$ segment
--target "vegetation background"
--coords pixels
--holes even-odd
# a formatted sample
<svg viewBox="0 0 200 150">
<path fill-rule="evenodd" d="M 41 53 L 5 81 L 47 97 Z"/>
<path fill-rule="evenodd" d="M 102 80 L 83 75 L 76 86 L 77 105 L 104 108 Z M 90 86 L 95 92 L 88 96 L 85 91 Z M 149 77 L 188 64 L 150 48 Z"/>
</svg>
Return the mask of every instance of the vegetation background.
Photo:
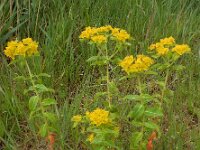
<svg viewBox="0 0 200 150">
<path fill-rule="evenodd" d="M 164 37 L 173 36 L 180 43 L 185 43 L 191 46 L 193 55 L 185 57 L 181 60 L 182 64 L 186 65 L 186 69 L 180 74 L 178 79 L 170 83 L 172 87 L 176 85 L 175 93 L 170 110 L 166 110 L 166 115 L 163 130 L 163 136 L 158 141 L 155 149 L 200 149 L 200 55 L 200 0 L 110 0 L 106 1 L 100 0 L 16 0 L 1 0 L 0 3 L 0 150 L 3 146 L 7 149 L 45 149 L 45 141 L 35 143 L 27 125 L 28 112 L 27 103 L 27 97 L 23 95 L 24 84 L 21 84 L 15 81 L 16 74 L 20 75 L 24 70 L 16 66 L 8 66 L 9 61 L 4 55 L 3 51 L 7 41 L 14 39 L 21 39 L 27 37 L 31 37 L 40 43 L 40 51 L 41 57 L 36 61 L 32 62 L 34 72 L 44 72 L 52 76 L 44 80 L 46 85 L 55 89 L 55 97 L 58 103 L 55 111 L 60 118 L 59 122 L 61 130 L 58 143 L 62 149 L 78 149 L 80 141 L 79 134 L 72 130 L 71 116 L 79 112 L 80 104 L 84 104 L 85 108 L 89 107 L 93 95 L 93 91 L 98 88 L 95 84 L 98 75 L 93 68 L 88 65 L 86 61 L 89 57 L 95 55 L 97 51 L 80 43 L 78 38 L 82 30 L 87 26 L 100 26 L 109 24 L 115 27 L 119 27 L 127 30 L 135 39 L 129 52 L 123 52 L 126 54 L 144 52 L 148 45 Z M 43 67 L 39 67 L 41 61 Z"/>
</svg>

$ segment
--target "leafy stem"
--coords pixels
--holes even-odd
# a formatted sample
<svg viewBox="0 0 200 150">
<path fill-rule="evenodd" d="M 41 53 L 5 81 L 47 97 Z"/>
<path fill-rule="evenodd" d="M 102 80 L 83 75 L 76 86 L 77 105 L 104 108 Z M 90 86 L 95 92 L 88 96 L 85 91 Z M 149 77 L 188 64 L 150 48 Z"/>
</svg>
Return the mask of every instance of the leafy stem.
<svg viewBox="0 0 200 150">
<path fill-rule="evenodd" d="M 27 60 L 25 60 L 26 66 L 30 77 L 30 81 L 34 89 L 34 91 L 36 95 L 38 98 L 40 106 L 41 112 L 42 110 L 42 115 L 44 115 L 45 111 L 43 106 L 42 105 L 41 98 L 40 100 L 41 97 L 39 93 L 36 88 L 34 78 L 33 80 L 33 75 L 27 62 Z M 47 123 L 46 117 L 45 116 L 44 119 L 46 125 Z"/>
<path fill-rule="evenodd" d="M 163 101 L 166 89 L 167 89 L 167 83 L 169 75 L 169 67 L 166 72 L 165 81 L 164 80 L 164 85 L 161 95 L 161 103 L 162 105 Z"/>
<path fill-rule="evenodd" d="M 106 74 L 107 88 L 107 95 L 109 107 L 111 107 L 111 98 L 109 85 L 110 83 L 110 79 L 109 75 L 110 77 L 109 70 L 109 60 L 108 51 L 106 47 L 106 56 L 108 60 L 108 62 L 106 66 Z"/>
</svg>

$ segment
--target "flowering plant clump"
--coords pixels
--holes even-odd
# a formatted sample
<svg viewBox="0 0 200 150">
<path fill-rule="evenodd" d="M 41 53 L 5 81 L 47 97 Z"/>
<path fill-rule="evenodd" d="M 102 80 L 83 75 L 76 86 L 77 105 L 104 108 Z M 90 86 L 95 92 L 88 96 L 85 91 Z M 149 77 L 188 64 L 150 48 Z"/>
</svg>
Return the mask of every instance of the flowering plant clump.
<svg viewBox="0 0 200 150">
<path fill-rule="evenodd" d="M 111 115 L 109 111 L 99 108 L 97 108 L 91 112 L 87 111 L 84 116 L 78 115 L 73 116 L 71 120 L 74 122 L 74 127 L 76 127 L 79 125 L 83 128 L 82 133 L 84 135 L 86 135 L 86 141 L 88 141 L 93 148 L 98 148 L 96 147 L 102 148 L 106 146 L 102 145 L 105 141 L 109 143 L 110 147 L 116 147 L 113 141 L 117 138 L 119 133 L 118 134 L 119 130 L 118 127 L 116 130 L 116 125 L 115 121 L 111 118 Z"/>
<path fill-rule="evenodd" d="M 91 112 L 86 112 L 86 115 L 81 117 L 74 116 L 72 119 L 75 125 L 80 124 L 87 126 L 87 142 L 88 140 L 92 149 L 99 148 L 110 149 L 114 148 L 119 149 L 153 149 L 153 141 L 159 138 L 162 133 L 160 129 L 160 126 L 162 122 L 163 112 L 163 103 L 168 99 L 168 93 L 173 93 L 167 86 L 170 73 L 169 71 L 174 67 L 180 69 L 180 65 L 176 66 L 175 64 L 180 56 L 191 51 L 188 45 L 180 45 L 176 44 L 175 40 L 172 36 L 162 39 L 158 42 L 149 46 L 147 53 L 149 55 L 137 54 L 134 58 L 134 55 L 129 55 L 121 59 L 119 53 L 126 50 L 126 48 L 132 43 L 128 43 L 132 39 L 129 33 L 125 30 L 107 25 L 108 26 L 96 27 L 86 27 L 79 37 L 81 41 L 85 41 L 91 44 L 94 44 L 99 52 L 97 56 L 92 56 L 86 61 L 92 64 L 90 65 L 100 66 L 101 78 L 104 84 L 106 81 L 106 86 L 101 88 L 104 90 L 97 92 L 94 96 L 94 106 L 98 105 L 101 100 L 105 109 L 98 108 Z M 129 81 L 133 81 L 137 91 L 127 92 L 120 92 L 121 84 L 126 78 L 133 78 Z M 127 139 L 127 135 L 129 145 L 118 142 L 113 143 L 110 139 L 115 138 L 117 141 L 118 133 L 121 138 Z M 154 78 L 160 89 L 157 93 L 152 93 L 150 88 L 148 85 L 152 83 L 155 84 Z M 106 138 L 105 134 L 109 130 L 110 134 L 114 132 L 114 128 L 117 129 L 117 136 L 111 135 Z M 119 67 L 129 75 L 120 74 L 120 70 L 115 69 Z M 119 131 L 125 127 L 129 132 L 124 136 L 124 132 Z M 120 124 L 120 128 L 118 128 L 116 124 Z M 162 58 L 158 62 L 157 59 Z M 151 133 L 151 138 L 148 137 Z M 164 73 L 166 76 L 162 77 Z M 106 98 L 107 104 L 105 101 Z"/>
<path fill-rule="evenodd" d="M 21 41 L 14 41 L 8 42 L 6 49 L 4 51 L 5 55 L 10 58 L 13 59 L 15 59 L 16 56 L 24 56 L 24 57 L 33 55 L 38 53 L 38 44 L 37 42 L 32 40 L 32 38 L 26 38 Z"/>
<path fill-rule="evenodd" d="M 52 93 L 55 91 L 52 89 L 47 87 L 43 84 L 42 83 L 42 78 L 40 77 L 51 77 L 47 74 L 43 73 L 36 75 L 38 74 L 33 74 L 30 67 L 28 62 L 28 58 L 37 54 L 39 55 L 38 48 L 38 42 L 35 41 L 30 38 L 26 38 L 19 41 L 11 41 L 7 43 L 7 47 L 5 48 L 4 52 L 6 56 L 12 59 L 12 62 L 11 64 L 16 63 L 16 65 L 18 65 L 18 61 L 13 61 L 14 60 L 21 60 L 19 64 L 23 64 L 26 67 L 28 76 L 26 74 L 19 76 L 17 76 L 16 79 L 22 79 L 30 86 L 25 89 L 24 90 L 23 94 L 30 96 L 28 103 L 29 113 L 29 122 L 30 128 L 33 132 L 37 131 L 42 137 L 48 136 L 48 132 L 49 133 L 55 134 L 55 133 L 57 129 L 56 128 L 57 118 L 55 114 L 49 111 L 49 107 L 56 104 L 56 100 L 52 98 L 46 97 L 45 99 L 44 94 L 45 93 Z M 53 147 L 54 142 L 50 142 L 50 147 Z M 54 141 L 52 135 L 51 141 Z"/>
</svg>

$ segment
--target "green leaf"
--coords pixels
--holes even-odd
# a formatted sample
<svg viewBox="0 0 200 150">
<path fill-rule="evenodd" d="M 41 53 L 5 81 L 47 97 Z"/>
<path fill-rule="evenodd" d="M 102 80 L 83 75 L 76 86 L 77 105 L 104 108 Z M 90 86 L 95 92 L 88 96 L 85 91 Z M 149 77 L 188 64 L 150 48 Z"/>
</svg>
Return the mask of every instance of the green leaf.
<svg viewBox="0 0 200 150">
<path fill-rule="evenodd" d="M 138 101 L 136 100 L 148 102 L 154 99 L 154 97 L 148 94 L 142 94 L 140 95 L 126 95 L 123 99 L 131 100 Z"/>
<path fill-rule="evenodd" d="M 86 61 L 89 62 L 92 64 L 90 65 L 99 65 L 99 66 L 103 65 L 108 64 L 109 61 L 107 57 L 105 56 L 93 56 L 91 57 Z"/>
<path fill-rule="evenodd" d="M 131 124 L 136 127 L 140 127 L 144 125 L 142 124 L 144 123 L 140 122 L 134 120 L 130 122 L 132 123 Z"/>
<path fill-rule="evenodd" d="M 136 132 L 132 134 L 131 139 L 131 148 L 135 149 L 136 148 L 137 149 L 139 145 L 139 144 L 142 140 L 143 136 L 143 132 Z"/>
<path fill-rule="evenodd" d="M 145 127 L 151 129 L 159 131 L 159 126 L 153 122 L 148 121 L 150 122 L 145 122 L 144 125 Z"/>
<path fill-rule="evenodd" d="M 43 137 L 45 137 L 47 134 L 48 129 L 48 125 L 46 123 L 42 125 L 39 130 L 39 134 Z"/>
<path fill-rule="evenodd" d="M 120 92 L 119 91 L 117 87 L 114 82 L 109 82 L 109 89 L 111 93 L 112 94 L 116 95 Z"/>
<path fill-rule="evenodd" d="M 136 104 L 132 111 L 129 112 L 128 117 L 132 118 L 133 119 L 138 119 L 143 115 L 145 110 L 144 105 L 140 104 Z"/>
<path fill-rule="evenodd" d="M 96 101 L 99 101 L 100 98 L 106 96 L 107 94 L 107 92 L 97 92 L 94 97 L 95 102 Z"/>
<path fill-rule="evenodd" d="M 5 132 L 5 128 L 4 123 L 1 119 L 0 117 L 0 137 L 3 137 Z"/>
<path fill-rule="evenodd" d="M 152 117 L 162 117 L 163 115 L 162 110 L 159 108 L 147 108 L 149 109 L 145 110 L 144 114 L 147 116 Z"/>
<path fill-rule="evenodd" d="M 36 84 L 35 87 L 39 93 L 48 92 L 54 92 L 54 90 L 46 87 L 45 85 L 41 84 Z"/>
<path fill-rule="evenodd" d="M 53 113 L 45 112 L 44 115 L 47 119 L 48 120 L 51 122 L 54 122 L 52 123 L 56 122 L 57 118 L 55 114 Z"/>
<path fill-rule="evenodd" d="M 42 105 L 45 106 L 53 105 L 57 104 L 56 100 L 52 98 L 47 98 L 42 100 Z"/>
<path fill-rule="evenodd" d="M 37 96 L 32 96 L 29 100 L 29 108 L 31 111 L 35 111 L 36 108 L 39 100 L 39 97 Z"/>
<path fill-rule="evenodd" d="M 37 76 L 46 77 L 50 78 L 51 76 L 49 74 L 45 73 L 41 73 Z"/>
</svg>

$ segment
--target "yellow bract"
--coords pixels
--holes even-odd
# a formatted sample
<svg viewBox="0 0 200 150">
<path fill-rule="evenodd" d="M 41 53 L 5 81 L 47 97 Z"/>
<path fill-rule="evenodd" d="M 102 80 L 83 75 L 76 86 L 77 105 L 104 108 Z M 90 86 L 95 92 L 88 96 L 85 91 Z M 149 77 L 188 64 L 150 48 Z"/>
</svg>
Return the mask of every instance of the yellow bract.
<svg viewBox="0 0 200 150">
<path fill-rule="evenodd" d="M 91 143 L 93 142 L 94 138 L 94 133 L 92 133 L 88 136 L 87 140 Z"/>
<path fill-rule="evenodd" d="M 88 117 L 90 121 L 90 123 L 94 125 L 99 126 L 103 124 L 107 124 L 110 123 L 109 115 L 109 111 L 107 111 L 103 109 L 98 108 L 96 109 L 92 112 L 88 112 L 86 113 L 86 117 Z"/>
<path fill-rule="evenodd" d="M 84 39 L 91 40 L 92 42 L 100 44 L 107 41 L 107 38 L 105 37 L 113 37 L 113 39 L 119 42 L 125 42 L 125 41 L 130 39 L 130 35 L 128 34 L 126 30 L 123 30 L 119 28 L 113 28 L 112 26 L 108 25 L 107 26 L 103 26 L 98 28 L 96 27 L 86 27 L 84 31 L 83 30 L 79 37 L 79 38 Z"/>
<path fill-rule="evenodd" d="M 175 44 L 175 40 L 171 35 L 170 37 L 162 39 L 160 39 L 160 43 L 164 45 L 171 46 L 173 46 Z"/>
<path fill-rule="evenodd" d="M 17 42 L 19 41 L 14 41 L 8 42 L 7 46 L 4 51 L 4 52 L 6 56 L 12 58 L 10 59 L 15 59 L 15 56 L 19 56 L 18 55 L 26 57 L 26 56 L 30 56 L 35 54 L 38 53 L 38 43 L 32 40 L 32 38 L 25 38 L 27 39 L 22 39 L 24 40 Z"/>
<path fill-rule="evenodd" d="M 127 56 L 123 59 L 124 60 L 120 62 L 119 65 L 120 66 L 122 67 L 124 71 L 129 72 L 129 68 L 132 63 L 133 63 L 134 59 L 132 55 L 131 56 Z"/>
<path fill-rule="evenodd" d="M 103 35 L 98 35 L 91 37 L 91 40 L 95 43 L 99 43 L 99 44 L 103 43 L 107 41 L 107 38 Z"/>
<path fill-rule="evenodd" d="M 187 53 L 191 51 L 191 49 L 187 44 L 177 45 L 179 44 L 175 45 L 175 46 L 172 50 L 172 51 L 178 53 L 176 54 L 183 55 L 185 53 Z"/>
<path fill-rule="evenodd" d="M 149 50 L 155 50 L 157 53 L 157 55 L 162 56 L 167 55 L 169 51 L 169 47 L 173 46 L 175 44 L 175 40 L 171 35 L 170 37 L 162 39 L 159 40 L 161 41 L 154 44 L 152 44 L 149 46 Z"/>
<path fill-rule="evenodd" d="M 114 28 L 112 31 L 112 36 L 114 37 L 119 41 L 124 42 L 129 39 L 130 39 L 130 35 L 126 32 L 128 31 L 117 29 L 119 28 Z"/>
<path fill-rule="evenodd" d="M 77 123 L 81 122 L 82 118 L 82 116 L 80 115 L 75 115 L 77 116 L 73 116 L 71 120 L 72 121 Z"/>
<path fill-rule="evenodd" d="M 135 60 L 132 55 L 131 56 L 127 56 L 119 63 L 119 67 L 120 65 L 126 73 L 127 72 L 128 74 L 132 73 L 145 71 L 149 69 L 150 66 L 154 63 L 153 59 L 150 58 L 150 57 L 143 55 L 137 55 L 137 57 Z"/>
</svg>

